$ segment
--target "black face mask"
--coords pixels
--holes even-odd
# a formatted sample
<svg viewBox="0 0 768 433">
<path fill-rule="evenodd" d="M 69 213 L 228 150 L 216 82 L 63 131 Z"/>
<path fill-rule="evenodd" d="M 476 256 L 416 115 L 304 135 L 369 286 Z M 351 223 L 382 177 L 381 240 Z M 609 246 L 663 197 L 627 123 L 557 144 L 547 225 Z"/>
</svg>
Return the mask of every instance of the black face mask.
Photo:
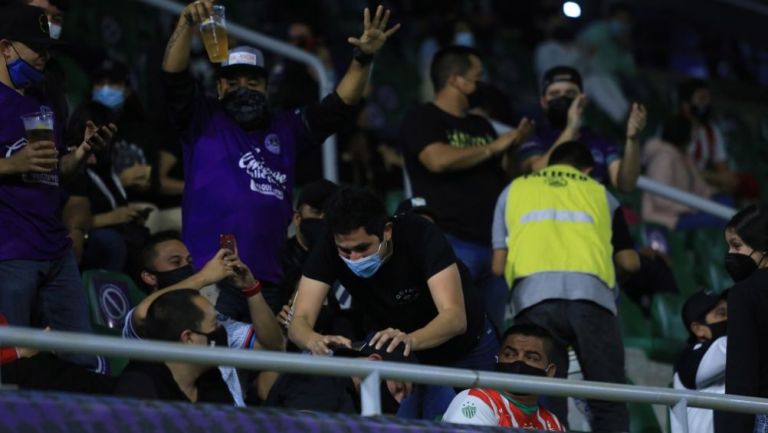
<svg viewBox="0 0 768 433">
<path fill-rule="evenodd" d="M 195 271 L 191 264 L 169 271 L 162 272 L 148 271 L 156 276 L 157 284 L 157 288 L 161 289 L 172 286 L 190 277 L 195 274 Z"/>
<path fill-rule="evenodd" d="M 243 128 L 247 130 L 254 130 L 266 126 L 270 117 L 269 105 L 266 96 L 261 92 L 242 87 L 224 95 L 221 102 L 224 111 Z"/>
<path fill-rule="evenodd" d="M 758 266 L 750 256 L 734 253 L 727 253 L 725 257 L 725 268 L 735 283 L 747 278 L 757 270 Z"/>
<path fill-rule="evenodd" d="M 547 377 L 546 370 L 532 366 L 522 361 L 517 361 L 510 363 L 498 362 L 495 367 L 495 371 L 501 373 L 505 373 L 518 374 L 539 377 Z M 515 392 L 515 395 L 525 396 L 531 394 L 526 394 Z"/>
<path fill-rule="evenodd" d="M 299 231 L 303 241 L 308 250 L 311 250 L 314 244 L 319 240 L 326 230 L 326 224 L 324 220 L 317 218 L 303 218 L 299 225 Z"/>
<path fill-rule="evenodd" d="M 709 122 L 711 115 L 711 106 L 707 105 L 703 106 L 695 105 L 691 105 L 691 112 L 692 116 L 696 118 L 700 122 L 705 124 Z"/>
<path fill-rule="evenodd" d="M 568 112 L 574 99 L 567 96 L 561 96 L 551 100 L 547 104 L 547 108 L 546 115 L 552 127 L 559 129 L 563 129 L 566 127 L 568 119 Z"/>
<path fill-rule="evenodd" d="M 716 339 L 727 335 L 727 320 L 716 323 L 707 325 L 709 328 L 712 335 L 712 341 L 716 340 Z"/>
<path fill-rule="evenodd" d="M 495 372 L 518 374 L 543 377 L 547 377 L 546 370 L 532 366 L 522 361 L 517 361 L 510 363 L 498 362 L 495 367 Z"/>
<path fill-rule="evenodd" d="M 216 329 L 208 333 L 204 333 L 197 331 L 192 331 L 200 335 L 206 336 L 209 346 L 221 348 L 228 348 L 228 335 L 226 330 L 223 326 L 219 325 Z"/>
</svg>

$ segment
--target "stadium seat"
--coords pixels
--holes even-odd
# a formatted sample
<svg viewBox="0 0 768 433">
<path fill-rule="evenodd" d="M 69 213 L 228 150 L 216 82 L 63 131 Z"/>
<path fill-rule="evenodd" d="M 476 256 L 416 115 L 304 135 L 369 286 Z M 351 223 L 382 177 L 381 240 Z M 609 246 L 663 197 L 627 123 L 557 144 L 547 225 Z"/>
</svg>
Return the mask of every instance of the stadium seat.
<svg viewBox="0 0 768 433">
<path fill-rule="evenodd" d="M 136 287 L 131 278 L 124 274 L 100 270 L 93 270 L 83 273 L 83 282 L 86 289 L 92 326 L 96 333 L 106 335 L 120 336 L 128 312 L 144 298 L 145 294 Z M 108 357 L 109 366 L 108 371 L 114 376 L 118 376 L 128 363 L 128 359 L 119 357 Z"/>
<path fill-rule="evenodd" d="M 683 325 L 680 316 L 685 298 L 676 294 L 662 293 L 654 295 L 652 303 L 652 325 L 653 343 L 652 348 L 648 353 L 650 358 L 658 361 L 671 363 L 675 361 L 679 355 L 685 344 L 688 334 Z"/>
</svg>

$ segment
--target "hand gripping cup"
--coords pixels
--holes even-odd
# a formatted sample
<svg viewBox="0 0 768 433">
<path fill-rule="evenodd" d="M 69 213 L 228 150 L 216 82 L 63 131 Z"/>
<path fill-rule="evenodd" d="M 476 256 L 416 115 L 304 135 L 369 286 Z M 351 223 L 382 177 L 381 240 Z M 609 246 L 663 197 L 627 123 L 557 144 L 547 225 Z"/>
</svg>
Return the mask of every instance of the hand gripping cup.
<svg viewBox="0 0 768 433">
<path fill-rule="evenodd" d="M 221 5 L 212 5 L 212 15 L 205 19 L 200 25 L 200 31 L 203 42 L 210 61 L 214 63 L 220 63 L 226 60 L 228 55 L 228 40 L 226 30 L 225 7 Z"/>
</svg>

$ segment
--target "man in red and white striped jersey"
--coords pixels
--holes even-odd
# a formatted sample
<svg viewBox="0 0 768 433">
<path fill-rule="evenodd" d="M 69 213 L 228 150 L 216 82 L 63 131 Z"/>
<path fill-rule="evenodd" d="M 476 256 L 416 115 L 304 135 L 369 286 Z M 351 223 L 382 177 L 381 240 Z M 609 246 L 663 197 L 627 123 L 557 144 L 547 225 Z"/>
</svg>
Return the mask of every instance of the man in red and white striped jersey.
<svg viewBox="0 0 768 433">
<path fill-rule="evenodd" d="M 443 421 L 460 424 L 513 427 L 546 431 L 566 431 L 564 427 L 554 414 L 537 405 L 538 396 L 527 394 L 514 394 L 503 390 L 472 388 L 460 393 L 454 398 L 443 417 Z M 556 367 L 550 360 L 554 345 L 551 335 L 546 329 L 532 324 L 513 325 L 505 332 L 501 349 L 498 355 L 496 371 L 501 372 L 546 377 L 554 376 Z"/>
</svg>

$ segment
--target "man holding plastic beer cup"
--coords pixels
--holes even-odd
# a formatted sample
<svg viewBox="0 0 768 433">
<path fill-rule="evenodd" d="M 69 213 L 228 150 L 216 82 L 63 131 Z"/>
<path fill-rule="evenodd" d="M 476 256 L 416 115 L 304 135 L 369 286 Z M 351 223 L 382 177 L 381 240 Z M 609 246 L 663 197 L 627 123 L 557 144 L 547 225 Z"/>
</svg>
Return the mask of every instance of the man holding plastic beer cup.
<svg viewBox="0 0 768 433">
<path fill-rule="evenodd" d="M 61 216 L 61 202 L 60 177 L 71 174 L 83 166 L 93 150 L 105 145 L 114 130 L 107 125 L 100 129 L 90 122 L 86 129 L 85 140 L 69 154 L 61 139 L 61 128 L 65 119 L 56 119 L 42 90 L 45 66 L 49 59 L 48 48 L 56 42 L 50 37 L 48 19 L 43 9 L 19 4 L 0 7 L 0 311 L 13 326 L 48 326 L 56 330 L 91 332 L 85 295 L 77 265 Z M 95 367 L 97 358 L 90 356 L 77 356 L 73 360 Z"/>
<path fill-rule="evenodd" d="M 221 35 L 221 26 L 225 26 L 222 8 L 209 0 L 200 0 L 186 6 L 167 45 L 163 65 L 166 91 L 172 119 L 182 136 L 186 180 L 183 202 L 183 238 L 199 268 L 217 252 L 220 233 L 232 233 L 237 239 L 240 257 L 262 283 L 263 293 L 273 311 L 280 311 L 278 282 L 283 278 L 279 257 L 286 240 L 286 231 L 292 215 L 292 192 L 294 184 L 294 168 L 297 154 L 310 146 L 318 145 L 334 132 L 354 124 L 354 106 L 361 100 L 374 56 L 400 26 L 386 27 L 391 13 L 379 6 L 374 14 L 365 9 L 362 35 L 347 39 L 353 48 L 351 65 L 334 91 L 316 105 L 289 111 L 271 111 L 267 98 L 267 75 L 261 50 L 245 46 L 232 48 L 222 60 L 217 79 L 217 99 L 207 98 L 198 90 L 189 70 L 190 48 L 193 32 L 202 31 L 209 58 L 220 59 L 219 50 L 227 45 Z"/>
</svg>

